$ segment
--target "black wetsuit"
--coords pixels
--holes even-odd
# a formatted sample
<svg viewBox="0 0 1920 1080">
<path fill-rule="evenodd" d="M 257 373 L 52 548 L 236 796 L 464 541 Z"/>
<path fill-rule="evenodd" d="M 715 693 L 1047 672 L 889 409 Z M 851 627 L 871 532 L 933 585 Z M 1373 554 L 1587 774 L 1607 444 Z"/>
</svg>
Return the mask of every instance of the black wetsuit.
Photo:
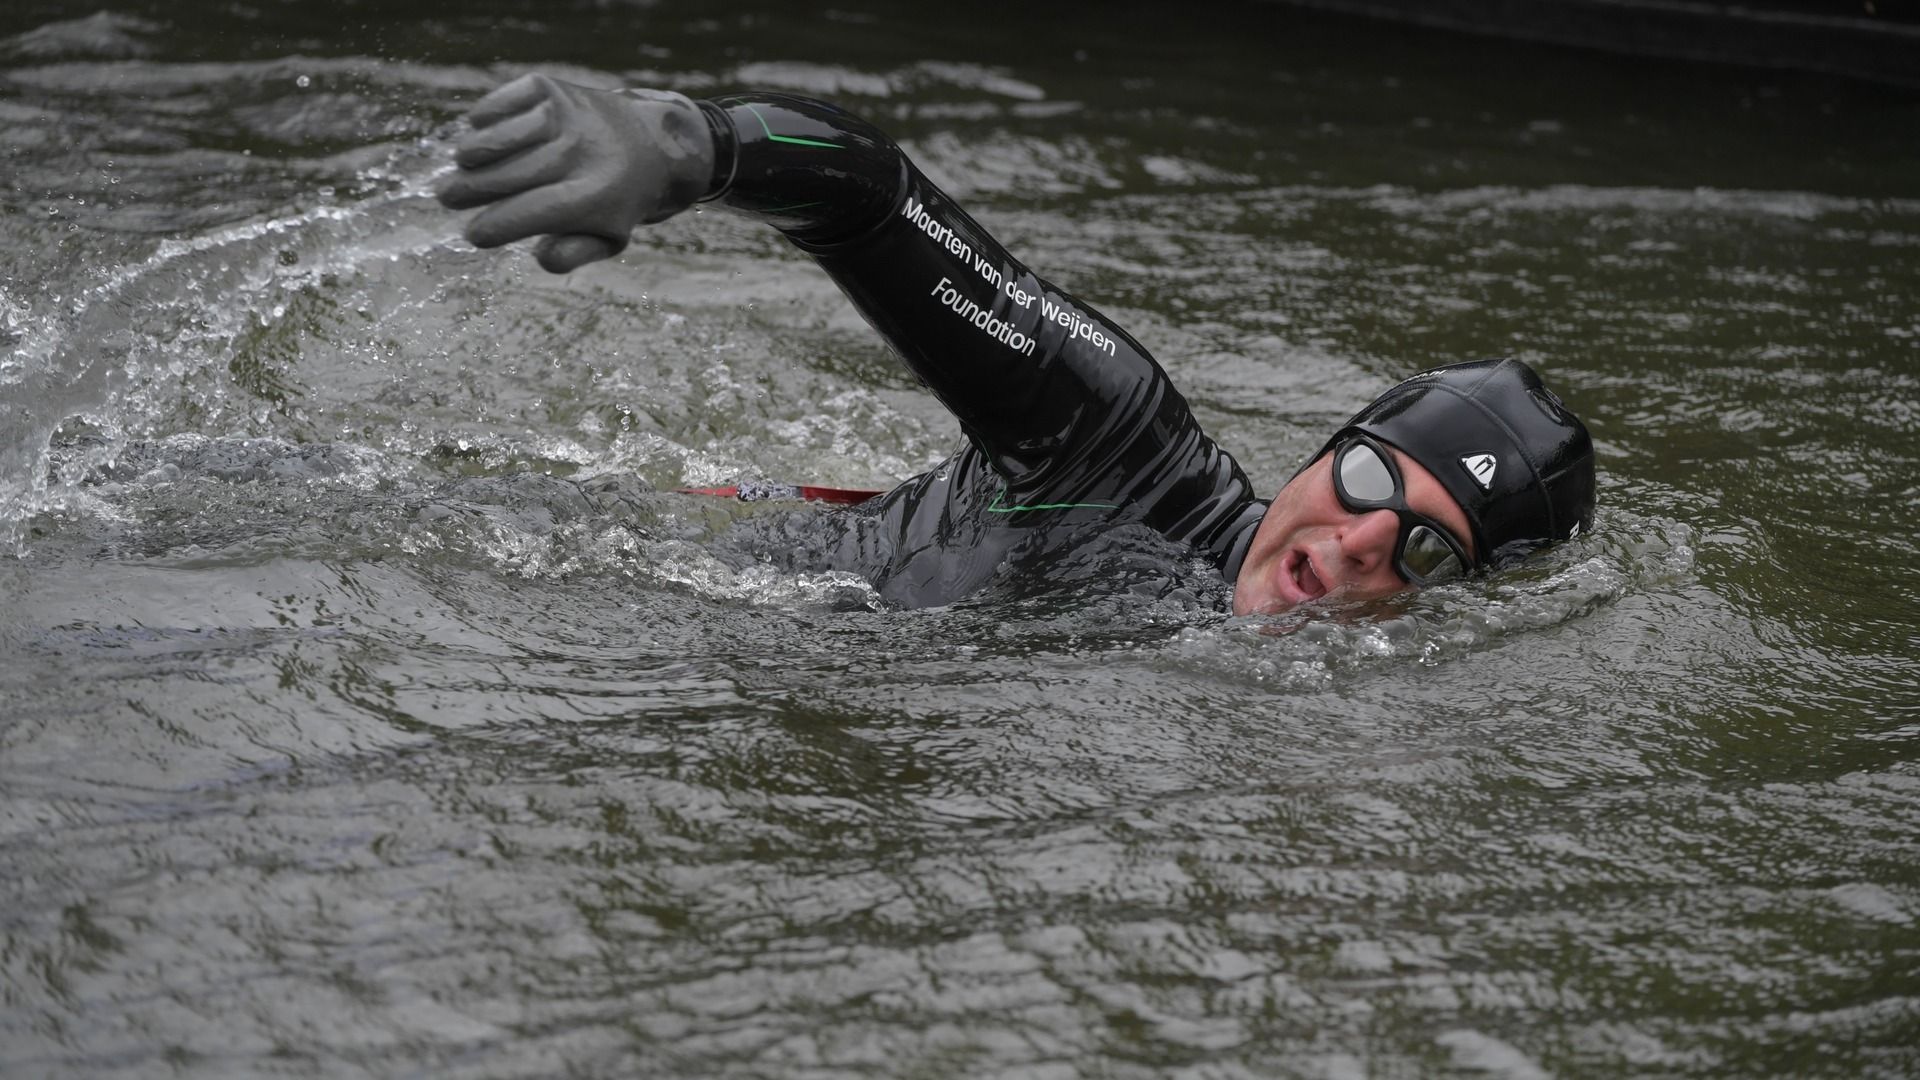
<svg viewBox="0 0 1920 1080">
<path fill-rule="evenodd" d="M 818 262 L 960 423 L 969 444 L 955 456 L 865 505 L 824 562 L 865 576 L 887 601 L 909 606 L 942 605 L 980 589 L 1001 565 L 1070 542 L 1092 530 L 1137 522 L 1208 557 L 1231 583 L 1265 508 L 1237 463 L 1203 433 L 1183 398 L 1145 350 L 1105 317 L 1034 275 L 927 179 L 885 134 L 833 105 L 788 95 L 755 93 L 702 102 L 716 136 L 716 173 L 707 200 L 771 224 Z"/>
</svg>

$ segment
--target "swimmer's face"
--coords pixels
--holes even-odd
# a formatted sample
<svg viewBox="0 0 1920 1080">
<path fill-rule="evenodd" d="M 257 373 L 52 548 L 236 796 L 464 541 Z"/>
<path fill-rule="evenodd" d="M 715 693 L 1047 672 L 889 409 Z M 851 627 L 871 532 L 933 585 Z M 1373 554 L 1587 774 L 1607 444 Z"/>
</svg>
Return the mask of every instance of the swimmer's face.
<svg viewBox="0 0 1920 1080">
<path fill-rule="evenodd" d="M 1236 615 L 1277 613 L 1317 599 L 1358 600 L 1388 595 L 1410 587 L 1395 570 L 1394 553 L 1401 522 L 1394 511 L 1385 508 L 1356 513 L 1345 509 L 1336 494 L 1332 474 L 1334 455 L 1326 453 L 1298 475 L 1277 493 L 1255 534 L 1235 584 L 1233 609 Z M 1430 472 L 1397 449 L 1389 449 L 1403 479 L 1408 507 L 1445 527 L 1471 558 L 1475 556 L 1469 522 L 1459 505 Z"/>
</svg>

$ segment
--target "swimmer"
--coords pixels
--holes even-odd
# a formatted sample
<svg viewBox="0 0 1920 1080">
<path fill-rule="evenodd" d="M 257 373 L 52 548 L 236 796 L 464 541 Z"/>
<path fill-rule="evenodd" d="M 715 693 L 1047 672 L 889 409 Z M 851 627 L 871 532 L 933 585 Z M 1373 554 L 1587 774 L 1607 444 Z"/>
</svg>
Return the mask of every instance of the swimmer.
<svg viewBox="0 0 1920 1080">
<path fill-rule="evenodd" d="M 478 209 L 464 233 L 483 249 L 539 236 L 534 253 L 543 268 L 559 274 L 620 253 L 634 230 L 703 203 L 765 221 L 815 261 L 961 424 L 966 444 L 948 460 L 856 508 L 830 562 L 867 578 L 886 601 L 907 606 L 943 605 L 978 590 L 1000 566 L 1104 529 L 1140 523 L 1206 557 L 1232 585 L 1235 615 L 1271 614 L 1313 601 L 1363 600 L 1499 567 L 1590 527 L 1596 483 L 1590 434 L 1527 364 L 1511 359 L 1473 361 L 1422 372 L 1390 388 L 1346 423 L 1266 502 L 1234 459 L 1207 437 L 1164 371 L 1127 333 L 1097 311 L 1034 274 L 925 177 L 883 132 L 832 104 L 780 93 L 744 93 L 700 101 L 658 90 L 597 91 L 534 74 L 501 86 L 474 106 L 438 198 L 452 210 Z"/>
</svg>

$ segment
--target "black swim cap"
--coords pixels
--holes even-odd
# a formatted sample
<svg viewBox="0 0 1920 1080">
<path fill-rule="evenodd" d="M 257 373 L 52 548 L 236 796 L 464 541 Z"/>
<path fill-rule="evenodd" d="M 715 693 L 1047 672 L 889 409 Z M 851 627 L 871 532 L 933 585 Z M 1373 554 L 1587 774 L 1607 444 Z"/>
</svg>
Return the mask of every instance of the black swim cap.
<svg viewBox="0 0 1920 1080">
<path fill-rule="evenodd" d="M 1434 475 L 1460 505 L 1472 526 L 1477 567 L 1512 561 L 1541 544 L 1570 537 L 1590 527 L 1595 497 L 1594 456 L 1589 432 L 1527 364 L 1509 357 L 1457 364 L 1424 371 L 1394 386 L 1354 416 L 1328 443 L 1316 460 L 1350 432 L 1364 432 L 1403 451 Z"/>
</svg>

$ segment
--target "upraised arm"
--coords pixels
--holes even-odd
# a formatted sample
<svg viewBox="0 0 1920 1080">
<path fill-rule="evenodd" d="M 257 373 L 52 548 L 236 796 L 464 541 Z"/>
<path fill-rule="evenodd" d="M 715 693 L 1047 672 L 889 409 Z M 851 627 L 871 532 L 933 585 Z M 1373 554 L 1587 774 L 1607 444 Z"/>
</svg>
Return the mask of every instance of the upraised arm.
<svg viewBox="0 0 1920 1080">
<path fill-rule="evenodd" d="M 703 103 L 726 117 L 716 148 L 716 171 L 727 177 L 710 197 L 725 207 L 768 221 L 816 259 L 873 325 L 956 417 L 1023 499 L 1080 499 L 1089 479 L 1140 464 L 1122 459 L 1167 449 L 1138 443 L 1199 434 L 1182 400 L 1149 355 L 1108 319 L 1038 277 L 923 175 L 889 138 L 859 118 L 826 103 L 778 94 L 748 94 Z"/>
<path fill-rule="evenodd" d="M 484 247 L 544 233 L 538 252 L 542 265 L 561 273 L 620 250 L 632 226 L 665 218 L 702 199 L 765 221 L 813 256 L 946 407 L 1007 482 L 1007 496 L 1025 505 L 1133 501 L 1168 535 L 1187 534 L 1181 524 L 1201 506 L 1247 498 L 1245 476 L 1202 434 L 1182 398 L 1147 352 L 1102 315 L 1039 278 L 926 178 L 886 135 L 852 114 L 823 102 L 781 94 L 741 94 L 698 103 L 664 92 L 595 91 L 532 75 L 494 92 L 475 109 L 474 129 L 456 148 L 460 173 L 441 190 L 449 207 L 489 206 L 468 225 L 468 237 Z"/>
</svg>

